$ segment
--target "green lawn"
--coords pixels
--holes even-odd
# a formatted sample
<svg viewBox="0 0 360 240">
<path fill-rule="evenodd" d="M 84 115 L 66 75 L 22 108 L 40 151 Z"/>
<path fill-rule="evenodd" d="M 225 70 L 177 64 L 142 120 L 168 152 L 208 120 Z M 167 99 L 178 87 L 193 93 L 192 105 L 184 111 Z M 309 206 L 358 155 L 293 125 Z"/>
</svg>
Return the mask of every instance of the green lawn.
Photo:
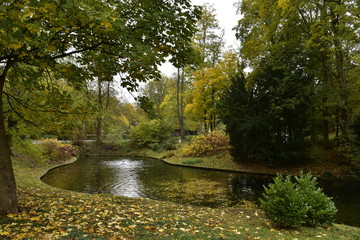
<svg viewBox="0 0 360 240">
<path fill-rule="evenodd" d="M 351 227 L 337 224 L 330 228 L 303 228 L 287 230 L 277 229 L 265 218 L 261 210 L 248 207 L 214 209 L 205 207 L 186 206 L 169 202 L 113 196 L 105 194 L 90 195 L 56 189 L 42 183 L 39 179 L 49 166 L 35 166 L 15 157 L 14 166 L 18 187 L 20 213 L 0 218 L 0 239 L 7 239 L 317 239 L 360 239 L 360 228 Z"/>
</svg>

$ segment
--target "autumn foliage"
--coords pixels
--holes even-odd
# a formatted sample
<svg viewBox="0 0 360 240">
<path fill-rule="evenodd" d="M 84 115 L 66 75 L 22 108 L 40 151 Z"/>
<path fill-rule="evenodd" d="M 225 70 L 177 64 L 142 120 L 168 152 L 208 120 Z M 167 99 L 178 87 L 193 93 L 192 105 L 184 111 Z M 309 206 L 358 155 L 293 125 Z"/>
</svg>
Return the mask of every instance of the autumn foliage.
<svg viewBox="0 0 360 240">
<path fill-rule="evenodd" d="M 207 134 L 201 135 L 199 135 L 193 138 L 191 145 L 185 147 L 183 151 L 183 155 L 188 156 L 198 157 L 211 156 L 219 153 L 223 153 L 228 151 L 229 147 L 229 138 L 222 131 L 218 130 Z"/>
<path fill-rule="evenodd" d="M 55 139 L 44 139 L 40 144 L 40 145 L 42 149 L 42 153 L 49 163 L 50 162 L 54 162 L 63 161 L 67 160 L 78 153 L 78 151 L 75 147 L 70 144 L 63 143 Z"/>
</svg>

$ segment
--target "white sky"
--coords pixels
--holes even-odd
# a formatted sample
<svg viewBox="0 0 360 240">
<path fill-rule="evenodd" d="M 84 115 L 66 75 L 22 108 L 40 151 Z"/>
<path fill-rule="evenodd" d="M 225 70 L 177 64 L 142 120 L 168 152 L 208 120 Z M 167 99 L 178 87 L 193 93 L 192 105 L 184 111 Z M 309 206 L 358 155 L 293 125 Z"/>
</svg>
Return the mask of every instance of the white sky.
<svg viewBox="0 0 360 240">
<path fill-rule="evenodd" d="M 225 30 L 225 42 L 226 40 L 225 47 L 230 48 L 239 49 L 239 43 L 236 39 L 235 35 L 235 31 L 231 29 L 236 26 L 240 16 L 236 14 L 236 9 L 234 5 L 239 0 L 192 0 L 193 5 L 203 5 L 206 3 L 212 4 L 215 10 L 216 18 L 219 22 L 220 27 Z M 167 62 L 160 67 L 161 72 L 166 75 L 170 76 L 177 71 L 172 65 L 172 64 Z"/>
<path fill-rule="evenodd" d="M 193 5 L 203 5 L 206 3 L 212 4 L 215 10 L 216 18 L 219 22 L 220 27 L 224 29 L 225 29 L 225 35 L 226 45 L 224 46 L 228 47 L 231 45 L 235 48 L 237 47 L 237 43 L 235 35 L 235 31 L 231 29 L 236 26 L 239 19 L 239 15 L 236 15 L 236 9 L 234 5 L 234 3 L 238 2 L 238 0 L 192 0 Z"/>
</svg>

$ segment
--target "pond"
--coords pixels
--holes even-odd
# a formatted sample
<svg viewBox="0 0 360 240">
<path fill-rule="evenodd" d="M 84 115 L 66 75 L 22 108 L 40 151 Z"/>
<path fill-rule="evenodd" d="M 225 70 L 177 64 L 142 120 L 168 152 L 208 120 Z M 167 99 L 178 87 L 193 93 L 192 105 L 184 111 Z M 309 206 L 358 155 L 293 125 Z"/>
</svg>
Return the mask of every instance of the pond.
<svg viewBox="0 0 360 240">
<path fill-rule="evenodd" d="M 86 193 L 108 193 L 116 195 L 171 201 L 180 203 L 214 207 L 223 207 L 241 204 L 245 201 L 254 201 L 258 203 L 258 199 L 264 191 L 263 186 L 272 182 L 272 178 L 267 176 L 192 168 L 175 166 L 154 159 L 112 156 L 96 156 L 98 157 L 79 158 L 75 163 L 50 170 L 41 180 L 48 184 L 63 189 Z M 337 215 L 337 222 L 360 227 L 360 183 L 345 181 L 329 181 L 321 180 L 319 185 L 327 195 L 332 197 L 339 211 Z"/>
</svg>

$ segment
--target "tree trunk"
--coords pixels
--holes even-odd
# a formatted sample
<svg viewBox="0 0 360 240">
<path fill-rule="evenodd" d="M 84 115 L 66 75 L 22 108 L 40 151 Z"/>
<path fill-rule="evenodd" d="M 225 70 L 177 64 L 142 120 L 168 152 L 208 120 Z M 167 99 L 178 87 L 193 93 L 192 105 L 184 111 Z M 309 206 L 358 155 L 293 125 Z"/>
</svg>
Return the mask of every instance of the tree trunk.
<svg viewBox="0 0 360 240">
<path fill-rule="evenodd" d="M 5 121 L 3 113 L 3 103 L 2 99 L 3 95 L 3 91 L 6 78 L 6 74 L 10 67 L 9 63 L 8 63 L 0 77 L 0 214 L 5 215 L 11 213 L 18 213 L 18 201 L 16 193 L 16 185 L 11 159 L 11 155 L 8 137 L 6 133 L 5 126 Z"/>
<path fill-rule="evenodd" d="M 340 31 L 340 22 L 341 16 L 332 8 L 331 13 L 332 20 L 331 21 L 333 34 L 334 34 L 333 38 L 333 42 L 335 47 L 335 54 L 337 74 L 336 75 L 337 85 L 339 90 L 339 94 L 344 104 L 340 107 L 340 119 L 341 117 L 340 126 L 343 136 L 345 136 L 348 134 L 349 124 L 349 117 L 348 100 L 349 92 L 346 87 L 347 86 L 347 82 L 345 70 L 344 53 L 341 43 L 339 39 Z M 338 6 L 342 5 L 342 1 L 337 1 Z"/>
<path fill-rule="evenodd" d="M 97 124 L 96 139 L 97 143 L 101 144 L 103 143 L 102 139 L 103 141 L 103 121 L 101 116 L 97 118 Z"/>
<path fill-rule="evenodd" d="M 96 140 L 98 144 L 102 144 L 103 143 L 102 138 L 103 140 L 103 121 L 102 117 L 103 111 L 103 107 L 102 90 L 101 81 L 99 77 L 98 80 L 98 108 L 100 116 L 97 117 L 97 123 L 96 136 Z"/>
<path fill-rule="evenodd" d="M 81 135 L 79 140 L 85 140 L 87 139 L 86 126 L 86 121 L 83 120 L 82 122 Z"/>
<path fill-rule="evenodd" d="M 328 122 L 329 114 L 329 110 L 327 106 L 327 97 L 323 97 L 323 108 L 322 113 L 323 117 L 322 124 L 323 131 L 322 132 L 323 144 L 325 148 L 330 148 L 329 131 L 329 120 Z"/>
<path fill-rule="evenodd" d="M 178 68 L 178 72 L 177 87 L 177 94 L 176 98 L 177 102 L 177 115 L 179 123 L 181 139 L 185 139 L 185 131 L 183 115 L 183 97 L 184 87 L 183 78 L 180 74 L 180 68 Z"/>
</svg>

